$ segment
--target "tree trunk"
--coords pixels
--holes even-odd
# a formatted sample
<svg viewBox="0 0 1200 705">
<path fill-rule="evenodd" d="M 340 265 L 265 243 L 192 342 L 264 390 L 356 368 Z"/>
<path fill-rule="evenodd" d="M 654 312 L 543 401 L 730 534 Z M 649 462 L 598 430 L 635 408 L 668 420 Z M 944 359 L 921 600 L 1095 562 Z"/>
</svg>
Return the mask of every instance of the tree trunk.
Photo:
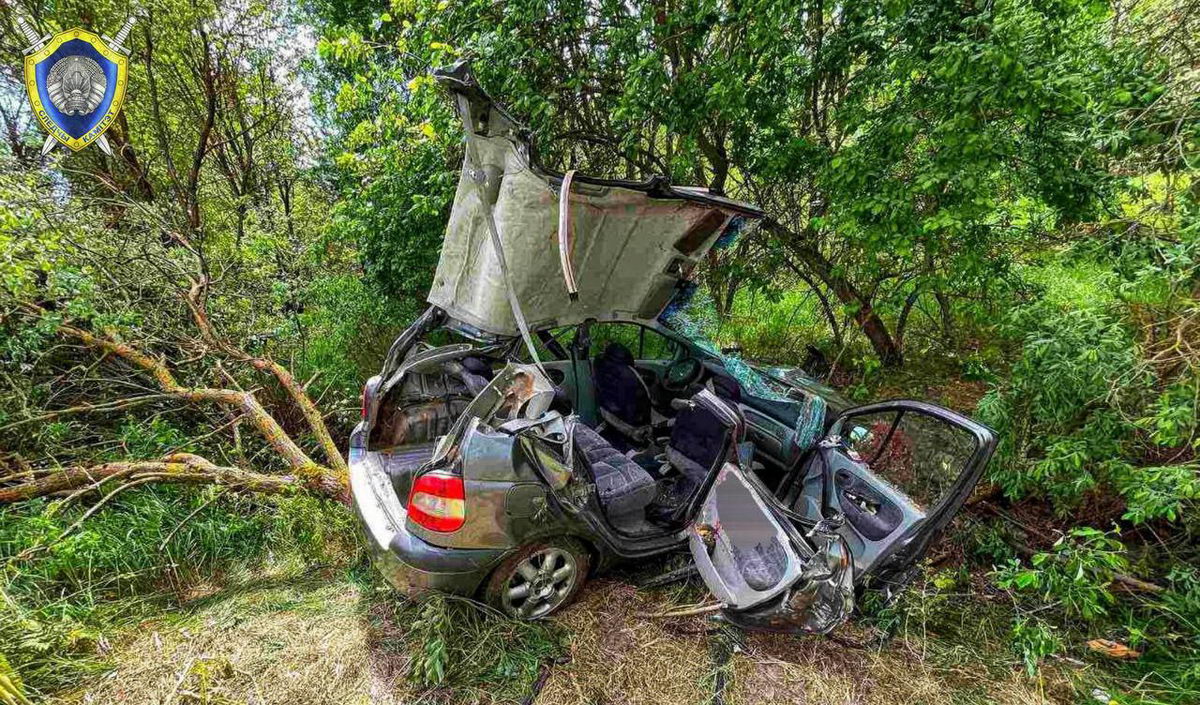
<svg viewBox="0 0 1200 705">
<path fill-rule="evenodd" d="M 854 319 L 871 344 L 876 355 L 884 367 L 900 367 L 903 363 L 902 352 L 883 320 L 873 308 L 870 298 L 864 295 L 843 275 L 837 272 L 833 264 L 815 247 L 802 241 L 800 237 L 777 222 L 768 219 L 763 226 L 771 233 L 833 292 L 840 302 L 854 309 Z"/>
</svg>

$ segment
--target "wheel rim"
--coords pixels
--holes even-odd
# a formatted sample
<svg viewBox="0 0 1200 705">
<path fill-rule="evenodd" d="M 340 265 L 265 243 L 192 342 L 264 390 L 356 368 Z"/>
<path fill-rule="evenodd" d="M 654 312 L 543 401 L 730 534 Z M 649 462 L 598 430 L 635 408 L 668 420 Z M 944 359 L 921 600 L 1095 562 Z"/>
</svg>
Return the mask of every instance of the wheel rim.
<svg viewBox="0 0 1200 705">
<path fill-rule="evenodd" d="M 503 596 L 503 603 L 507 611 L 515 616 L 526 619 L 537 619 L 550 613 L 562 603 L 575 587 L 577 576 L 577 567 L 575 559 L 570 553 L 557 548 L 546 548 L 529 556 L 519 563 L 505 585 Z"/>
</svg>

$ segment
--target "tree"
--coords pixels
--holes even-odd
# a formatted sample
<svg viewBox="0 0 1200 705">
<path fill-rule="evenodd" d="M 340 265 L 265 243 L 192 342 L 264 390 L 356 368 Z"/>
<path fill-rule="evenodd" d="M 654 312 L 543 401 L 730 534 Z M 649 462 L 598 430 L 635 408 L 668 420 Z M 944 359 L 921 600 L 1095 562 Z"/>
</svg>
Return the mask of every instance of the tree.
<svg viewBox="0 0 1200 705">
<path fill-rule="evenodd" d="M 109 134 L 113 158 L 92 149 L 68 156 L 58 152 L 40 164 L 26 148 L 38 135 L 22 133 L 14 115 L 1 187 L 6 261 L 0 293 L 0 381 L 5 391 L 0 413 L 0 503 L 66 493 L 76 496 L 106 491 L 101 504 L 123 490 L 149 482 L 217 483 L 255 492 L 307 491 L 346 501 L 346 465 L 335 438 L 309 390 L 280 360 L 303 351 L 302 290 L 316 264 L 307 255 L 323 223 L 323 195 L 302 168 L 306 143 L 295 144 L 298 129 L 305 125 L 295 86 L 278 78 L 297 68 L 299 58 L 286 41 L 292 23 L 282 3 L 153 4 L 133 36 L 127 103 Z M 111 433 L 111 418 L 140 413 L 154 419 L 169 413 L 193 434 L 187 447 L 221 453 L 220 462 L 190 450 L 161 457 L 117 457 L 90 449 L 95 439 Z M 17 10 L 47 33 L 77 23 L 103 29 L 124 19 L 125 6 L 67 4 L 57 8 L 53 20 L 40 15 L 37 7 L 5 8 L 0 23 L 10 25 Z M 4 34 L 5 91 L 20 91 L 17 33 Z M 207 441 L 215 435 L 233 443 L 232 457 L 225 444 Z M 48 437 L 57 427 L 65 436 L 55 441 Z M 69 423 L 86 414 L 90 424 Z"/>
<path fill-rule="evenodd" d="M 327 13 L 326 57 L 346 67 L 334 121 L 352 136 L 399 123 L 415 129 L 430 109 L 419 75 L 458 56 L 471 57 L 484 84 L 532 124 L 543 156 L 555 166 L 632 177 L 661 174 L 757 202 L 771 215 L 765 227 L 787 268 L 854 322 L 884 365 L 900 364 L 911 313 L 927 311 L 946 337 L 954 335 L 955 302 L 984 299 L 1023 250 L 1045 241 L 1050 229 L 1094 215 L 1109 190 L 1102 152 L 1090 139 L 1089 130 L 1110 109 L 1111 95 L 1130 77 L 1103 26 L 1106 10 L 1092 3 L 854 3 L 692 0 L 680 3 L 457 3 L 452 8 L 418 1 L 376 16 L 371 9 Z M 386 149 L 351 140 L 351 152 L 365 156 Z M 426 162 L 422 176 L 434 177 L 436 165 Z M 834 337 L 840 337 L 836 316 L 828 317 Z"/>
</svg>

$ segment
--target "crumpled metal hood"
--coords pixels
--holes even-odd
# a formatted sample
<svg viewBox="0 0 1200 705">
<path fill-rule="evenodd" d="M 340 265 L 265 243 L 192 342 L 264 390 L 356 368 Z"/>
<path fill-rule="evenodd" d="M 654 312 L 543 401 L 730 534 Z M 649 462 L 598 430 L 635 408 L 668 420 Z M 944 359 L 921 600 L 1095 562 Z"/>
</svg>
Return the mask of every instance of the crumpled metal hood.
<svg viewBox="0 0 1200 705">
<path fill-rule="evenodd" d="M 759 218 L 763 214 L 755 207 L 710 194 L 703 188 L 672 187 L 661 177 L 642 182 L 597 179 L 580 175 L 574 176 L 569 202 L 573 239 L 570 255 L 578 288 L 577 301 L 568 296 L 559 251 L 559 193 L 564 177 L 540 167 L 528 134 L 483 92 L 464 63 L 434 74 L 454 95 L 467 132 L 468 147 L 429 300 L 458 320 L 489 334 L 514 336 L 520 333 L 506 296 L 505 277 L 487 228 L 485 198 L 491 205 L 516 297 L 531 329 L 577 324 L 587 319 L 654 319 L 670 301 L 675 290 L 735 218 Z"/>
</svg>

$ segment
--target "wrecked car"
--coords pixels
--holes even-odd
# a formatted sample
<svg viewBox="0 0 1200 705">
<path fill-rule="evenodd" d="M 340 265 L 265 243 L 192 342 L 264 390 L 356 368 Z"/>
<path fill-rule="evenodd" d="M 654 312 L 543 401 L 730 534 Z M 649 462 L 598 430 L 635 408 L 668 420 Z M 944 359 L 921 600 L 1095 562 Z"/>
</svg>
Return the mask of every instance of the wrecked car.
<svg viewBox="0 0 1200 705">
<path fill-rule="evenodd" d="M 689 330 L 680 307 L 693 288 L 688 277 L 703 256 L 763 214 L 755 207 L 698 189 L 672 186 L 663 179 L 633 182 L 555 173 L 540 165 L 528 134 L 480 88 L 465 65 L 436 74 L 456 100 L 468 141 L 462 171 L 426 310 L 392 345 L 380 372 L 364 388 L 361 422 L 352 435 L 349 457 L 353 501 L 376 566 L 397 588 L 410 593 L 437 590 L 484 599 L 510 616 L 542 618 L 568 603 L 590 576 L 614 564 L 686 549 L 727 620 L 747 628 L 824 633 L 846 620 L 863 589 L 894 595 L 912 577 L 918 562 L 976 485 L 997 443 L 991 430 L 952 411 L 925 402 L 901 400 L 854 407 L 798 370 L 758 367 L 709 345 Z"/>
</svg>

